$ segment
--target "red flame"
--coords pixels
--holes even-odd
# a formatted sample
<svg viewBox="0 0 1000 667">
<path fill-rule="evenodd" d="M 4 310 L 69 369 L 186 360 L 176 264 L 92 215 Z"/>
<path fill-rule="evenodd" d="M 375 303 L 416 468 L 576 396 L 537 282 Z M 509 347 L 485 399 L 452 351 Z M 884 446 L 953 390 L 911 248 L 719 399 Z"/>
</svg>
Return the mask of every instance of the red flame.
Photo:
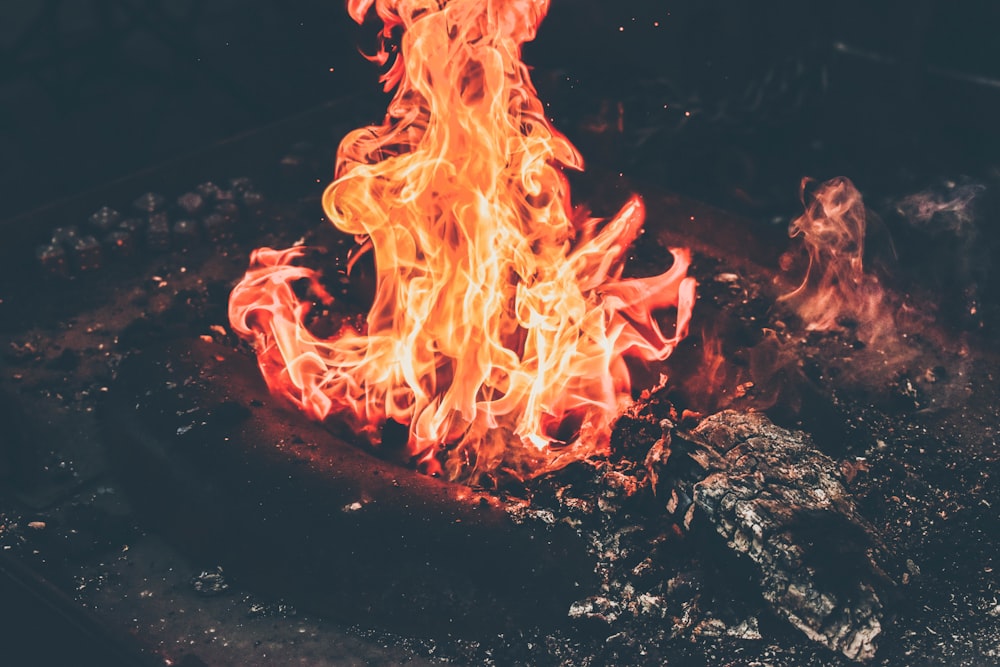
<svg viewBox="0 0 1000 667">
<path fill-rule="evenodd" d="M 839 328 L 845 319 L 858 325 L 860 337 L 870 340 L 880 337 L 894 329 L 893 318 L 886 302 L 886 294 L 877 277 L 865 272 L 863 260 L 865 247 L 866 211 L 861 195 L 849 179 L 838 177 L 822 183 L 811 195 L 811 202 L 806 199 L 807 188 L 813 181 L 805 178 L 802 183 L 804 214 L 791 223 L 789 233 L 792 237 L 801 236 L 809 257 L 809 267 L 800 287 L 780 298 L 791 304 L 808 330 L 825 331 Z"/>
<path fill-rule="evenodd" d="M 631 393 L 624 355 L 650 360 L 666 359 L 688 329 L 696 282 L 686 274 L 690 259 L 687 250 L 672 250 L 673 264 L 663 275 L 639 279 L 622 279 L 626 250 L 641 231 L 644 202 L 636 195 L 606 223 L 575 212 L 563 168 L 582 169 L 582 158 L 568 140 L 551 126 L 520 57 L 522 44 L 532 39 L 549 6 L 548 0 L 374 0 L 386 41 L 401 29 L 399 54 L 382 79 L 395 92 L 383 124 L 355 130 L 343 139 L 337 155 L 336 178 L 323 195 L 324 210 L 338 230 L 358 236 L 375 257 L 376 290 L 364 333 L 345 326 L 329 337 L 317 336 L 304 324 L 312 302 L 298 298 L 292 285 L 305 280 L 321 300 L 330 301 L 315 271 L 293 264 L 305 249 L 255 250 L 246 276 L 230 296 L 230 320 L 236 333 L 254 342 L 263 374 L 272 391 L 288 398 L 318 420 L 337 415 L 375 440 L 387 419 L 409 426 L 408 450 L 428 472 L 442 472 L 452 479 L 471 480 L 500 467 L 524 478 L 606 451 L 611 425 Z M 666 336 L 651 311 L 677 308 L 674 334 Z M 350 0 L 349 12 L 360 23 L 374 1 Z M 376 60 L 389 62 L 385 43 Z"/>
</svg>

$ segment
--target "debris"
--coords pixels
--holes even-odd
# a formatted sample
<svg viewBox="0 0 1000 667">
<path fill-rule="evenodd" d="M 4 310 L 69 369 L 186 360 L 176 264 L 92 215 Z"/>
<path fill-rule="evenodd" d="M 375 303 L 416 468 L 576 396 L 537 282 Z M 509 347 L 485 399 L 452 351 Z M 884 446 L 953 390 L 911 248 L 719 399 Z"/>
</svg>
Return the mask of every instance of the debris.
<svg viewBox="0 0 1000 667">
<path fill-rule="evenodd" d="M 229 589 L 229 585 L 225 579 L 223 569 L 220 565 L 213 570 L 205 570 L 192 578 L 191 585 L 195 592 L 205 596 L 214 596 L 219 595 L 225 592 Z"/>
<path fill-rule="evenodd" d="M 813 639 L 858 661 L 875 655 L 876 639 L 882 630 L 885 595 L 895 586 L 881 568 L 887 558 L 874 529 L 858 512 L 835 462 L 815 448 L 807 435 L 775 426 L 763 414 L 726 411 L 707 418 L 686 437 L 693 446 L 710 450 L 705 478 L 693 485 L 692 495 L 697 514 L 709 521 L 731 549 L 749 558 L 757 566 L 757 582 L 772 610 Z"/>
</svg>

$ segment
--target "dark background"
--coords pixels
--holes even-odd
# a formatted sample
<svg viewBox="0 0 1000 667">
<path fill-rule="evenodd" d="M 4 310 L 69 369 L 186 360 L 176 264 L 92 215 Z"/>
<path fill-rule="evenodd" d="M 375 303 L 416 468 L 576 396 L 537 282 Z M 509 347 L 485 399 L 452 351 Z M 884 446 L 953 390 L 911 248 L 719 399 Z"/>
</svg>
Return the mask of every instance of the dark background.
<svg viewBox="0 0 1000 667">
<path fill-rule="evenodd" d="M 775 0 L 753 3 L 734 0 L 556 0 L 536 42 L 526 48 L 526 60 L 537 67 L 535 81 L 556 122 L 596 163 L 665 189 L 673 189 L 781 226 L 801 210 L 797 190 L 801 177 L 851 176 L 871 203 L 886 211 L 912 193 L 930 193 L 946 199 L 955 188 L 971 183 L 996 197 L 1000 173 L 1000 2 L 959 0 Z M 0 221 L 268 124 L 345 95 L 360 92 L 378 100 L 377 70 L 357 53 L 373 50 L 375 26 L 354 26 L 339 0 L 0 0 Z M 976 210 L 972 228 L 949 227 L 954 220 L 943 219 L 937 231 L 888 220 L 894 236 L 915 235 L 903 254 L 917 273 L 932 268 L 944 294 L 954 295 L 955 319 L 963 329 L 983 328 L 982 317 L 961 319 L 980 298 L 1000 309 L 1000 285 L 991 266 L 1000 243 L 995 207 Z M 79 640 L 47 618 L 31 616 L 28 602 L 9 594 L 6 601 L 24 623 L 6 628 L 11 638 L 63 646 L 79 655 Z M 618 102 L 622 103 L 624 132 L 596 132 L 595 127 L 615 124 Z M 944 261 L 931 261 L 927 254 L 944 249 Z"/>
<path fill-rule="evenodd" d="M 851 175 L 865 193 L 893 196 L 963 176 L 989 180 L 1000 143 L 1000 3 L 933 0 L 749 3 L 720 0 L 556 0 L 526 59 L 537 67 L 536 82 L 559 127 L 573 138 L 624 101 L 626 134 L 613 164 L 671 188 L 752 213 L 776 213 L 795 206 L 801 176 Z M 375 68 L 357 53 L 374 48 L 374 26 L 357 27 L 348 19 L 342 0 L 37 0 L 0 3 L 0 89 L 1 219 L 32 209 L 357 90 L 379 96 Z"/>
</svg>

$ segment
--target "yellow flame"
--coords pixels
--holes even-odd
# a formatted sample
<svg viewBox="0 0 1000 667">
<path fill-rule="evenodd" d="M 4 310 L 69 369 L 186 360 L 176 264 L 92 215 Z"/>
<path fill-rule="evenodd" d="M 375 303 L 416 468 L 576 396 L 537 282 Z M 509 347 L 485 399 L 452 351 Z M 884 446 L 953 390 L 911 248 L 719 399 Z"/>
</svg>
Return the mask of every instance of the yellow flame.
<svg viewBox="0 0 1000 667">
<path fill-rule="evenodd" d="M 673 249 L 673 265 L 662 276 L 622 280 L 625 252 L 641 230 L 645 207 L 637 195 L 606 223 L 574 212 L 563 168 L 582 169 L 583 159 L 569 141 L 551 126 L 520 57 L 522 44 L 534 37 L 549 0 L 375 0 L 386 40 L 401 31 L 399 55 L 382 79 L 395 93 L 383 124 L 355 130 L 343 139 L 337 155 L 336 178 L 323 195 L 323 208 L 338 230 L 361 237 L 374 256 L 377 289 L 363 334 L 345 327 L 332 337 L 316 337 L 303 323 L 309 306 L 296 297 L 291 285 L 305 279 L 327 300 L 313 271 L 294 264 L 304 249 L 258 249 L 249 270 L 230 298 L 230 319 L 235 331 L 254 341 L 262 370 L 272 390 L 291 399 L 316 419 L 338 414 L 375 439 L 388 418 L 409 426 L 408 450 L 428 471 L 467 481 L 501 467 L 523 478 L 605 451 L 611 424 L 631 392 L 623 354 L 649 360 L 666 358 L 687 331 L 696 283 L 686 275 L 690 253 Z M 651 311 L 677 308 L 674 335 L 664 335 Z M 349 12 L 360 23 L 374 1 L 350 0 Z M 385 44 L 375 60 L 389 62 Z"/>
</svg>

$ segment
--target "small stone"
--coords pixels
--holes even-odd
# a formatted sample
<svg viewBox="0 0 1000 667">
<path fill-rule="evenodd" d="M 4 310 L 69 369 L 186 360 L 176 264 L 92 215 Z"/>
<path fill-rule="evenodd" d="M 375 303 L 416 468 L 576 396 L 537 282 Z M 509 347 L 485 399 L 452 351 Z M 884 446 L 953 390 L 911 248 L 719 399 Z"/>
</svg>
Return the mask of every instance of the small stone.
<svg viewBox="0 0 1000 667">
<path fill-rule="evenodd" d="M 169 220 L 165 214 L 154 214 L 150 218 L 146 232 L 147 244 L 151 249 L 158 250 L 165 250 L 169 249 L 171 242 L 171 230 Z"/>
<path fill-rule="evenodd" d="M 69 268 L 66 251 L 62 245 L 53 243 L 40 246 L 36 249 L 36 257 L 44 270 L 49 273 L 55 275 L 66 276 L 69 272 Z"/>
<path fill-rule="evenodd" d="M 196 186 L 195 190 L 204 200 L 206 204 L 215 201 L 217 195 L 220 190 L 219 186 L 209 180 Z"/>
<path fill-rule="evenodd" d="M 147 220 L 137 217 L 131 217 L 121 221 L 118 228 L 129 233 L 136 235 L 146 228 L 147 224 Z"/>
<path fill-rule="evenodd" d="M 78 268 L 83 271 L 87 271 L 99 269 L 103 264 L 103 254 L 101 245 L 94 236 L 88 235 L 78 238 L 73 246 L 73 254 Z"/>
<path fill-rule="evenodd" d="M 196 192 L 188 192 L 178 197 L 177 206 L 182 212 L 188 216 L 197 216 L 205 209 L 205 200 L 203 196 Z"/>
<path fill-rule="evenodd" d="M 232 190 L 238 193 L 241 193 L 254 190 L 254 184 L 251 178 L 245 176 L 230 178 L 229 183 Z"/>
<path fill-rule="evenodd" d="M 103 206 L 94 213 L 87 219 L 90 226 L 99 232 L 107 233 L 118 225 L 121 219 L 119 212 L 107 206 Z"/>
<path fill-rule="evenodd" d="M 55 227 L 52 232 L 51 243 L 58 244 L 70 249 L 80 237 L 79 229 L 75 226 Z"/>
<path fill-rule="evenodd" d="M 147 216 L 160 211 L 164 208 L 165 200 L 163 196 L 152 192 L 147 192 L 137 198 L 133 203 L 134 209 Z"/>
</svg>

